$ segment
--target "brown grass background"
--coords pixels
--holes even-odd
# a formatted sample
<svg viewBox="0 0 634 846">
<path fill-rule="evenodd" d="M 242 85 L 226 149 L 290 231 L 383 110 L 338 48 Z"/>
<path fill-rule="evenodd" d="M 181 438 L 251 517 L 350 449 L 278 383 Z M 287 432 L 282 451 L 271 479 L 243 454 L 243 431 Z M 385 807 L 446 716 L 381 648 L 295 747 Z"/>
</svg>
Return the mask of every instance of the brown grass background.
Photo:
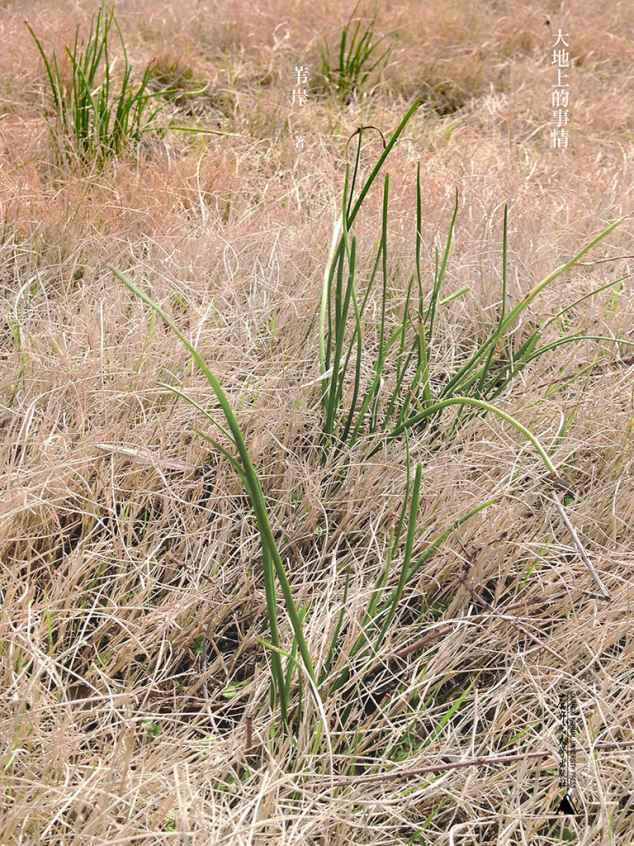
<svg viewBox="0 0 634 846">
<path fill-rule="evenodd" d="M 233 136 L 170 133 L 96 173 L 57 167 L 52 159 L 46 115 L 49 92 L 25 19 L 58 55 L 97 7 L 87 0 L 0 1 L 0 628 L 0 844 L 392 844 L 546 844 L 566 842 L 557 808 L 558 690 L 568 678 L 580 707 L 577 769 L 579 817 L 567 825 L 577 844 L 625 844 L 634 841 L 634 817 L 622 798 L 633 791 L 632 566 L 634 386 L 631 366 L 610 343 L 570 345 L 533 365 L 500 403 L 549 445 L 565 415 L 567 434 L 555 454 L 573 495 L 567 510 L 612 598 L 601 604 L 554 506 L 543 501 L 544 478 L 532 452 L 500 421 L 475 419 L 439 454 L 423 442 L 411 446 L 424 471 L 420 528 L 437 529 L 508 482 L 511 467 L 522 483 L 450 539 L 412 585 L 380 658 L 394 694 L 363 714 L 363 680 L 325 706 L 335 757 L 312 749 L 309 720 L 294 744 L 272 740 L 266 653 L 257 639 L 267 635 L 257 535 L 237 478 L 190 430 L 201 422 L 194 409 L 171 398 L 157 383 L 172 381 L 205 404 L 209 391 L 178 343 L 113 277 L 106 264 L 123 269 L 176 316 L 218 374 L 238 413 L 271 504 L 273 526 L 288 538 L 284 556 L 298 602 L 310 608 L 307 629 L 312 654 L 322 658 L 344 602 L 345 574 L 350 574 L 343 653 L 354 642 L 368 595 L 386 558 L 385 529 L 397 516 L 406 482 L 403 449 L 395 445 L 363 465 L 351 454 L 349 479 L 338 495 L 325 498 L 314 446 L 320 415 L 306 384 L 318 376 L 317 334 L 304 341 L 319 295 L 334 209 L 342 188 L 346 138 L 362 123 L 392 131 L 415 95 L 426 99 L 387 162 L 391 178 L 391 247 L 396 289 L 413 267 L 416 162 L 421 160 L 425 272 L 446 233 L 456 187 L 461 201 L 446 290 L 471 287 L 442 314 L 437 367 L 450 366 L 485 332 L 499 298 L 502 207 L 509 202 L 509 292 L 517 299 L 615 217 L 627 218 L 613 234 L 534 304 L 535 321 L 632 268 L 634 159 L 634 4 L 623 2 L 388 2 L 379 3 L 376 27 L 392 46 L 389 62 L 367 97 L 345 107 L 324 96 L 291 105 L 296 64 L 318 73 L 320 39 L 334 46 L 352 5 L 330 2 L 121 0 L 115 6 L 136 71 L 154 58 L 190 69 L 208 88 L 186 108 L 172 102 L 165 113 L 182 124 L 199 121 Z M 575 328 L 634 341 L 634 298 L 629 280 L 620 296 L 604 293 L 576 310 Z M 553 31 L 570 33 L 570 148 L 550 150 Z M 547 756 L 394 778 L 390 771 L 540 750 Z M 381 192 L 374 190 L 360 228 L 363 245 L 376 236 Z M 394 666 L 387 659 L 440 623 L 448 629 Z M 433 730 L 460 692 L 473 680 L 468 696 L 440 732 Z M 381 148 L 368 134 L 363 159 L 371 164 Z M 346 702 L 355 702 L 351 725 L 337 722 Z M 210 640 L 206 656 L 196 648 L 202 634 Z M 422 704 L 414 713 L 407 698 L 416 692 Z M 330 785 L 330 764 L 345 781 Z M 583 375 L 544 388 L 584 367 Z M 255 752 L 245 745 L 250 724 Z"/>
</svg>

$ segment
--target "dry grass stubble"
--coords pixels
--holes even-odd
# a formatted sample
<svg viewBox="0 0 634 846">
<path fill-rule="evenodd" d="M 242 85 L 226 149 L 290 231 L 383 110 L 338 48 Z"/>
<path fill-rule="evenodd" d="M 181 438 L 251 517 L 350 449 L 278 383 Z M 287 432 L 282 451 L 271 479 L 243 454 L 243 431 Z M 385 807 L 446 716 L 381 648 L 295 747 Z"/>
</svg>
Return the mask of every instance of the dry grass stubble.
<svg viewBox="0 0 634 846">
<path fill-rule="evenodd" d="M 234 405 L 261 475 L 297 604 L 311 609 L 305 627 L 312 655 L 323 662 L 341 610 L 346 610 L 339 667 L 359 634 L 360 619 L 386 555 L 386 530 L 397 520 L 405 485 L 404 451 L 397 443 L 365 465 L 351 452 L 345 487 L 324 494 L 329 470 L 316 459 L 319 414 L 307 384 L 318 376 L 317 340 L 303 341 L 319 297 L 335 199 L 339 196 L 345 140 L 361 122 L 396 127 L 407 99 L 451 46 L 468 60 L 446 65 L 445 92 L 467 94 L 461 111 L 444 117 L 428 109 L 413 121 L 389 161 L 395 296 L 402 296 L 412 263 L 413 176 L 420 157 L 423 185 L 423 260 L 427 278 L 458 188 L 461 207 L 446 289 L 472 288 L 441 316 L 438 367 L 451 368 L 492 321 L 499 295 L 502 204 L 510 197 L 509 292 L 517 299 L 611 219 L 632 213 L 632 73 L 624 66 L 634 19 L 625 4 L 570 4 L 574 48 L 581 59 L 573 72 L 572 149 L 555 156 L 534 129 L 549 118 L 548 31 L 518 3 L 522 27 L 487 3 L 477 10 L 462 1 L 420 12 L 426 26 L 409 26 L 374 98 L 343 109 L 325 100 L 290 109 L 293 63 L 315 49 L 316 32 L 338 32 L 328 9 L 300 3 L 292 14 L 271 1 L 250 14 L 233 4 L 198 3 L 195 20 L 178 6 L 119 3 L 135 64 L 146 62 L 169 32 L 219 88 L 234 84 L 237 106 L 222 125 L 239 139 L 170 136 L 142 154 L 90 175 L 55 171 L 48 154 L 41 76 L 21 21 L 55 21 L 61 45 L 74 28 L 61 25 L 72 4 L 2 4 L 1 100 L 0 409 L 0 586 L 2 843 L 441 843 L 453 828 L 456 843 L 555 843 L 560 825 L 543 818 L 557 803 L 557 682 L 563 674 L 571 678 L 581 712 L 577 774 L 583 814 L 577 825 L 579 843 L 629 843 L 634 822 L 617 803 L 632 785 L 632 752 L 590 751 L 594 742 L 632 742 L 632 433 L 634 425 L 632 367 L 608 343 L 571 345 L 532 366 L 502 403 L 549 446 L 565 418 L 565 436 L 553 454 L 571 491 L 565 506 L 612 598 L 605 604 L 587 595 L 597 590 L 553 504 L 545 500 L 543 471 L 531 451 L 495 419 L 474 419 L 440 452 L 413 438 L 412 457 L 424 466 L 419 528 L 437 530 L 515 477 L 506 497 L 455 533 L 410 586 L 371 674 L 358 672 L 325 704 L 332 758 L 325 743 L 314 751 L 310 703 L 295 741 L 275 737 L 276 713 L 269 708 L 265 608 L 257 535 L 240 484 L 229 466 L 190 433 L 200 417 L 157 385 L 171 381 L 205 405 L 210 393 L 173 336 L 111 278 L 106 262 L 131 272 L 199 344 Z M 577 308 L 573 328 L 633 339 L 634 298 L 628 282 L 621 293 L 607 292 Z M 535 302 L 535 320 L 631 269 L 632 260 L 579 267 Z M 630 219 L 586 260 L 633 253 Z M 550 756 L 462 769 L 441 768 L 461 760 L 546 751 Z M 381 195 L 374 191 L 360 239 L 360 255 L 375 237 Z M 378 22 L 385 30 L 401 27 L 413 4 L 405 3 Z M 384 774 L 433 766 L 440 769 L 402 779 Z M 306 150 L 299 155 L 292 134 L 305 134 Z M 371 163 L 380 149 L 373 139 L 364 154 Z M 282 635 L 290 647 L 290 625 L 281 618 Z M 82 2 L 83 24 L 94 5 Z"/>
</svg>

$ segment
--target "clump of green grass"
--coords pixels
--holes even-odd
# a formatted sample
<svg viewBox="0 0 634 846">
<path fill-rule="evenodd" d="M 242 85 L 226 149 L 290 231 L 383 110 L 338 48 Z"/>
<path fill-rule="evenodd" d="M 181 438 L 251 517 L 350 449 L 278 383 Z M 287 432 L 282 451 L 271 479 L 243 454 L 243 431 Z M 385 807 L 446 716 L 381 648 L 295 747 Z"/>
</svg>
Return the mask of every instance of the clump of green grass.
<svg viewBox="0 0 634 846">
<path fill-rule="evenodd" d="M 114 13 L 101 6 L 92 20 L 87 40 L 80 40 L 78 26 L 72 47 L 64 49 L 70 66 L 70 79 L 66 78 L 54 53 L 49 58 L 40 40 L 28 23 L 26 24 L 44 64 L 52 98 L 57 131 L 55 137 L 57 150 L 62 161 L 75 157 L 83 163 L 101 163 L 110 158 L 120 155 L 126 148 L 137 146 L 149 132 L 155 129 L 155 120 L 162 106 L 150 110 L 150 102 L 157 94 L 149 90 L 150 69 L 148 65 L 138 85 L 134 83 L 123 36 Z M 122 68 L 117 82 L 113 74 L 114 62 L 111 58 L 110 38 L 113 26 L 117 33 L 123 58 Z"/>
<path fill-rule="evenodd" d="M 359 19 L 353 27 L 353 17 L 359 3 L 357 3 L 340 35 L 337 62 L 332 62 L 327 44 L 322 45 L 320 51 L 320 75 L 326 90 L 333 92 L 340 101 L 347 104 L 364 93 L 372 74 L 386 62 L 390 52 L 390 48 L 384 51 L 377 60 L 373 56 L 382 39 L 376 39 L 375 23 L 374 18 L 362 28 L 362 23 Z"/>
<path fill-rule="evenodd" d="M 493 413 L 514 427 L 534 447 L 549 472 L 558 473 L 540 441 L 516 419 L 491 403 L 531 361 L 559 346 L 595 337 L 575 333 L 540 346 L 543 331 L 578 301 L 541 326 L 515 352 L 508 352 L 509 331 L 538 295 L 614 229 L 619 220 L 609 225 L 567 262 L 543 279 L 512 309 L 506 309 L 507 214 L 505 210 L 503 240 L 502 301 L 499 318 L 487 337 L 439 388 L 432 381 L 434 342 L 439 310 L 463 292 L 443 297 L 443 288 L 457 213 L 457 197 L 442 257 L 437 253 L 430 291 L 424 292 L 420 255 L 422 214 L 419 165 L 416 183 L 416 270 L 409 282 L 403 315 L 394 328 L 390 328 L 391 307 L 387 282 L 389 178 L 385 177 L 381 236 L 373 271 L 364 293 L 357 288 L 356 238 L 351 229 L 371 186 L 409 120 L 422 103 L 419 99 L 409 108 L 353 202 L 359 160 L 361 133 L 352 182 L 346 169 L 341 216 L 335 228 L 322 291 L 319 351 L 322 413 L 321 454 L 323 459 L 347 447 L 370 445 L 361 455 L 370 457 L 388 440 L 405 439 L 408 480 L 399 519 L 388 540 L 386 561 L 360 622 L 346 618 L 345 601 L 320 666 L 313 660 L 303 629 L 311 609 L 297 606 L 271 526 L 269 506 L 239 423 L 220 383 L 198 351 L 159 304 L 120 271 L 112 272 L 171 328 L 206 379 L 222 411 L 226 426 L 222 426 L 199 404 L 176 387 L 164 386 L 196 408 L 221 433 L 224 443 L 196 429 L 233 468 L 250 500 L 259 534 L 270 640 L 261 641 L 270 655 L 273 702 L 279 702 L 282 725 L 299 727 L 303 710 L 302 688 L 307 685 L 322 717 L 310 747 L 317 750 L 322 738 L 323 700 L 343 696 L 343 725 L 354 708 L 349 698 L 351 678 L 369 673 L 396 620 L 408 586 L 456 529 L 493 503 L 501 494 L 472 506 L 446 527 L 427 527 L 421 539 L 419 520 L 423 472 L 419 463 L 411 480 L 408 435 L 430 427 L 440 443 L 449 441 L 465 417 L 457 416 L 451 428 L 439 426 L 445 410 L 453 405 L 476 414 Z M 377 345 L 370 361 L 364 331 L 364 315 L 379 267 L 383 268 Z M 278 621 L 278 583 L 293 632 L 290 649 L 283 648 Z M 341 664 L 343 634 L 353 626 L 360 631 Z M 392 366 L 392 380 L 387 378 L 389 362 Z"/>
<path fill-rule="evenodd" d="M 505 206 L 502 239 L 502 288 L 499 315 L 487 338 L 437 386 L 434 379 L 434 346 L 440 310 L 469 289 L 465 287 L 444 298 L 443 291 L 458 210 L 457 194 L 442 257 L 437 250 L 429 291 L 424 290 L 421 263 L 422 208 L 419 163 L 416 180 L 416 231 L 414 239 L 415 271 L 410 277 L 402 315 L 392 306 L 388 284 L 388 239 L 389 175 L 384 177 L 381 235 L 370 278 L 363 292 L 358 287 L 357 241 L 351 230 L 368 192 L 397 139 L 420 104 L 420 99 L 411 107 L 387 144 L 353 204 L 360 154 L 362 130 L 358 130 L 359 141 L 352 179 L 347 165 L 341 211 L 334 228 L 329 261 L 324 278 L 320 314 L 320 351 L 323 458 L 370 437 L 379 441 L 365 456 L 372 457 L 386 440 L 391 441 L 407 433 L 431 430 L 432 440 L 439 444 L 449 441 L 470 416 L 493 414 L 514 427 L 524 438 L 531 442 L 551 474 L 556 471 L 539 440 L 516 419 L 493 404 L 532 361 L 567 344 L 593 340 L 616 340 L 577 332 L 544 343 L 545 330 L 585 299 L 621 282 L 621 278 L 602 286 L 562 309 L 556 316 L 535 328 L 517 350 L 510 335 L 525 312 L 537 297 L 620 224 L 620 219 L 607 226 L 565 263 L 541 280 L 510 310 L 507 306 L 507 241 L 508 211 Z M 367 342 L 364 315 L 380 269 L 382 280 L 378 295 L 380 318 L 375 346 Z M 451 428 L 440 428 L 444 411 L 454 405 L 461 409 Z"/>
</svg>

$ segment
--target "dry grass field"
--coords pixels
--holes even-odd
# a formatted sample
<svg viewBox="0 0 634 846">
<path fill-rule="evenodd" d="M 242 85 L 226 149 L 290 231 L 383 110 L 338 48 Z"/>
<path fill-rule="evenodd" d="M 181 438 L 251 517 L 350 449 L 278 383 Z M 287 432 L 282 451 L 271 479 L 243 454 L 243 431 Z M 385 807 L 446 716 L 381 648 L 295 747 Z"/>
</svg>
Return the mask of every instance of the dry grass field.
<svg viewBox="0 0 634 846">
<path fill-rule="evenodd" d="M 79 78 L 65 49 L 88 35 L 97 0 L 0 0 L 0 844 L 68 846 L 130 844 L 505 844 L 629 844 L 634 842 L 634 293 L 634 6 L 631 2 L 452 0 L 351 3 L 266 0 L 118 0 L 114 7 L 135 85 L 144 77 L 155 124 L 115 148 L 78 147 L 78 110 L 64 131 L 42 54 L 57 55 L 61 97 Z M 555 35 L 561 28 L 569 41 L 567 148 L 552 147 Z M 341 208 L 359 155 L 352 204 L 368 184 L 350 233 L 342 232 Z M 108 56 L 114 86 L 126 71 L 122 44 L 113 25 Z M 379 44 L 369 58 L 338 66 L 366 30 Z M 565 695 L 579 712 L 566 733 L 560 707 Z M 575 758 L 575 783 L 560 784 L 560 764 Z M 560 813 L 559 804 L 570 785 L 576 816 Z M 88 98 L 103 90 L 104 56 Z"/>
</svg>

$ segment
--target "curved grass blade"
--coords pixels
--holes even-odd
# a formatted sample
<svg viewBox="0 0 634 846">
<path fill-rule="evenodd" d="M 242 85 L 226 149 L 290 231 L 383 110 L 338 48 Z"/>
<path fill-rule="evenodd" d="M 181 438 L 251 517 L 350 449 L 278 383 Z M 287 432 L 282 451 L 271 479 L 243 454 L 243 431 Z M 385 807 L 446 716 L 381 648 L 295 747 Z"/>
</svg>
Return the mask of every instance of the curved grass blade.
<svg viewBox="0 0 634 846">
<path fill-rule="evenodd" d="M 586 340 L 599 341 L 605 341 L 615 343 L 621 343 L 627 346 L 634 346 L 634 342 L 623 338 L 615 338 L 607 336 L 589 335 L 583 335 L 579 334 L 560 338 L 543 346 L 527 355 L 523 361 L 510 372 L 507 378 L 494 393 L 487 397 L 489 400 L 497 398 L 508 386 L 518 373 L 532 361 L 560 346 L 564 346 L 568 344 Z M 572 379 L 579 375 L 578 373 L 574 373 L 564 379 Z"/>
<path fill-rule="evenodd" d="M 431 299 L 426 315 L 426 320 L 429 324 L 427 336 L 427 343 L 429 347 L 432 343 L 434 326 L 438 300 L 446 272 L 456 221 L 458 208 L 458 192 L 456 188 L 454 207 L 440 267 L 435 276 Z"/>
<path fill-rule="evenodd" d="M 474 516 L 496 502 L 500 495 L 481 502 L 467 511 L 455 520 L 445 529 L 428 545 L 423 553 L 405 574 L 405 585 L 415 575 L 423 564 L 428 561 L 453 532 Z M 330 696 L 343 687 L 351 677 L 351 671 L 349 665 L 339 674 L 328 690 Z M 368 635 L 363 631 L 350 653 L 350 658 L 354 657 L 369 641 Z M 387 598 L 387 606 L 393 601 L 393 594 Z"/>
<path fill-rule="evenodd" d="M 449 381 L 440 394 L 440 398 L 447 396 L 462 388 L 462 384 L 465 377 L 473 368 L 478 361 L 487 355 L 491 347 L 495 347 L 499 340 L 512 326 L 516 320 L 543 290 L 562 274 L 573 267 L 581 258 L 623 222 L 624 218 L 619 218 L 604 228 L 569 260 L 561 265 L 535 285 L 521 301 L 509 312 L 489 338 L 473 355 L 469 360 Z"/>
<path fill-rule="evenodd" d="M 259 480 L 252 463 L 241 429 L 219 381 L 195 347 L 162 308 L 124 274 L 113 268 L 109 268 L 120 281 L 134 294 L 157 313 L 179 339 L 209 383 L 221 407 L 239 455 L 246 486 L 255 514 L 261 540 L 267 601 L 267 608 L 272 640 L 275 646 L 280 646 L 277 619 L 273 571 L 277 576 L 281 587 L 286 609 L 295 634 L 306 670 L 314 683 L 315 674 L 311 658 L 303 632 L 303 628 L 278 549 L 269 523 L 265 498 Z M 284 680 L 279 655 L 271 658 L 278 683 L 279 693 L 282 700 L 283 719 L 286 720 Z"/>
<path fill-rule="evenodd" d="M 542 330 L 543 331 L 549 326 L 584 301 L 604 291 L 619 284 L 633 275 L 629 273 L 613 281 L 594 289 L 565 307 L 551 318 L 543 325 Z"/>
<path fill-rule="evenodd" d="M 417 463 L 413 487 L 412 497 L 403 563 L 398 584 L 388 608 L 384 621 L 375 644 L 375 651 L 378 651 L 396 612 L 396 608 L 403 594 L 407 582 L 410 569 L 414 541 L 417 525 L 417 515 L 420 502 L 422 471 L 422 466 Z"/>
<path fill-rule="evenodd" d="M 384 163 L 410 119 L 422 104 L 422 98 L 416 98 L 391 136 L 370 174 L 366 180 L 353 207 L 349 211 L 349 204 L 345 199 L 343 206 L 344 211 L 340 214 L 333 229 L 329 254 L 324 274 L 320 304 L 320 372 L 322 376 L 328 369 L 328 360 L 329 346 L 326 340 L 330 333 L 325 331 L 329 313 L 328 309 L 331 286 L 344 246 L 344 237 L 342 232 L 344 225 L 349 232 L 369 190 Z"/>
<path fill-rule="evenodd" d="M 409 419 L 388 434 L 388 441 L 393 440 L 406 430 L 411 428 L 426 419 L 452 405 L 466 405 L 481 409 L 494 414 L 511 425 L 531 443 L 550 472 L 558 476 L 558 473 L 540 442 L 535 436 L 514 417 L 487 402 L 470 397 L 459 396 L 437 402 L 420 413 Z M 369 454 L 368 459 L 380 450 L 382 445 L 378 444 Z"/>
</svg>

